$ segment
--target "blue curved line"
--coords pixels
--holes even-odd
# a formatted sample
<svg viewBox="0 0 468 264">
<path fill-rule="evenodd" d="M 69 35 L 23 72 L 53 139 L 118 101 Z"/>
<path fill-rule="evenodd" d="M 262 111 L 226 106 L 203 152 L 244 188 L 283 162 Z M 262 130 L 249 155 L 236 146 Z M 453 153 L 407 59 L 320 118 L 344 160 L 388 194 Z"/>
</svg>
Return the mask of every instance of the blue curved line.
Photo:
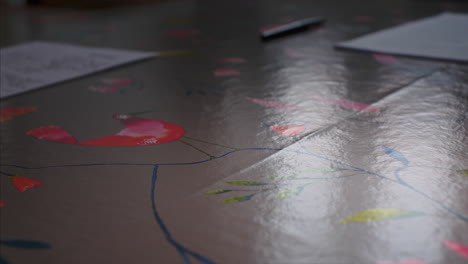
<svg viewBox="0 0 468 264">
<path fill-rule="evenodd" d="M 165 237 L 168 242 L 177 249 L 185 264 L 190 264 L 191 262 L 187 255 L 189 255 L 195 258 L 201 262 L 207 264 L 214 264 L 216 263 L 203 256 L 184 247 L 172 238 L 172 236 L 169 231 L 167 227 L 158 212 L 156 205 L 155 191 L 159 165 L 155 164 L 152 175 L 152 182 L 150 196 L 151 194 L 150 200 L 151 198 L 152 209 L 154 217 Z"/>
<path fill-rule="evenodd" d="M 462 220 L 468 223 L 468 218 L 458 213 L 446 205 L 441 202 L 434 199 L 405 182 L 400 176 L 399 171 L 410 166 L 409 162 L 403 167 L 399 168 L 394 171 L 395 176 L 398 180 L 398 182 L 388 177 L 359 168 L 347 164 L 342 162 L 318 155 L 308 152 L 308 154 L 319 158 L 324 159 L 353 168 L 360 170 L 368 174 L 380 177 L 408 188 L 427 199 L 443 208 L 448 212 Z M 305 148 L 304 146 L 299 143 L 301 147 Z"/>
<path fill-rule="evenodd" d="M 440 202 L 431 198 L 425 194 L 411 186 L 406 184 L 404 181 L 397 180 L 357 167 L 338 160 L 336 160 L 310 152 L 304 152 L 300 151 L 290 150 L 279 148 L 245 148 L 243 149 L 233 150 L 225 153 L 212 159 L 208 159 L 199 161 L 182 163 L 168 163 L 156 164 L 161 166 L 186 165 L 191 165 L 204 163 L 213 160 L 221 158 L 236 152 L 250 150 L 259 150 L 284 151 L 294 153 L 307 155 L 332 162 L 338 164 L 355 169 L 355 170 L 363 172 L 367 174 L 376 176 L 392 182 L 397 183 L 410 189 L 433 202 L 440 206 L 448 212 L 456 216 L 463 221 L 468 222 L 468 218 L 457 213 L 451 209 L 447 206 Z M 94 164 L 87 164 L 65 165 L 60 165 L 37 167 L 29 167 L 16 165 L 4 164 L 1 166 L 7 166 L 20 168 L 25 169 L 34 169 L 51 168 L 68 167 L 91 166 L 105 166 L 109 165 L 132 166 L 155 166 L 155 164 L 149 164 L 127 163 L 96 163 Z"/>
<path fill-rule="evenodd" d="M 444 209 L 448 212 L 456 216 L 464 221 L 468 222 L 468 217 L 466 217 L 458 213 L 443 203 L 430 197 L 430 196 L 417 189 L 413 186 L 403 180 L 400 174 L 400 171 L 409 167 L 410 167 L 409 162 L 408 164 L 403 167 L 402 167 L 395 169 L 394 174 L 400 183 L 402 185 L 410 189 L 416 193 L 424 197 L 429 200 L 438 205 Z"/>
<path fill-rule="evenodd" d="M 395 169 L 394 174 L 396 179 L 402 184 L 406 186 L 408 186 L 408 183 L 403 180 L 399 174 L 400 171 L 407 168 L 409 166 L 406 166 L 402 167 Z"/>
</svg>

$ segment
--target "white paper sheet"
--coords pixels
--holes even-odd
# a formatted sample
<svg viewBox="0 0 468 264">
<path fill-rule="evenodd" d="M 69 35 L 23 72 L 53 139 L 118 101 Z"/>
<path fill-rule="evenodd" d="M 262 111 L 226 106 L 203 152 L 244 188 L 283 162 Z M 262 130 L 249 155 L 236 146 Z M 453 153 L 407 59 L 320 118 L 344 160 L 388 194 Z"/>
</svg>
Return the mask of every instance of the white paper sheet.
<svg viewBox="0 0 468 264">
<path fill-rule="evenodd" d="M 95 48 L 36 41 L 5 48 L 0 50 L 0 98 L 7 97 L 78 77 L 93 73 L 113 67 L 143 59 L 153 57 L 156 53 L 131 51 L 103 48 Z"/>
<path fill-rule="evenodd" d="M 408 23 L 388 29 L 369 34 L 359 38 L 337 44 L 335 47 L 381 53 L 386 53 L 398 55 L 415 56 L 420 57 L 468 62 L 468 14 L 446 13 Z"/>
</svg>

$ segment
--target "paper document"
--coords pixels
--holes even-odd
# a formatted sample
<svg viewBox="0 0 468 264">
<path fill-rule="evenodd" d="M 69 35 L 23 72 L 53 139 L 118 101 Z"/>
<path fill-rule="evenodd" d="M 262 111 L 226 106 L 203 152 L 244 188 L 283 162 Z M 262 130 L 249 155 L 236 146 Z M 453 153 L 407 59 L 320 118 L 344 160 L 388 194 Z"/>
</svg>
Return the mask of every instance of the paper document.
<svg viewBox="0 0 468 264">
<path fill-rule="evenodd" d="M 336 47 L 373 52 L 382 53 L 440 59 L 468 62 L 468 14 L 446 13 L 408 23 L 388 29 L 369 34 L 355 39 L 337 44 Z"/>
<path fill-rule="evenodd" d="M 141 52 L 121 50 L 106 48 L 96 48 L 61 44 L 37 41 L 38 42 L 31 42 L 5 48 L 0 50 L 0 98 L 6 97 L 71 79 L 139 60 L 152 57 L 155 54 L 151 52 Z"/>
</svg>

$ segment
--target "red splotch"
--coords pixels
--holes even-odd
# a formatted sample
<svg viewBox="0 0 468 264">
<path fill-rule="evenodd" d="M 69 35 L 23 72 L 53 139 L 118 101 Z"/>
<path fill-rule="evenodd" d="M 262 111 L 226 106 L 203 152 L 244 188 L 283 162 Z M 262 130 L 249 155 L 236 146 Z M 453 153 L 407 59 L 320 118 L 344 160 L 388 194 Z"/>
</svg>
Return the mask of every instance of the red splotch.
<svg viewBox="0 0 468 264">
<path fill-rule="evenodd" d="M 341 107 L 345 109 L 361 111 L 372 112 L 378 112 L 381 110 L 380 109 L 374 106 L 366 104 L 356 102 L 349 100 L 341 99 L 331 99 L 323 97 L 317 96 L 315 96 L 315 98 L 325 103 L 332 105 L 336 105 Z"/>
<path fill-rule="evenodd" d="M 461 256 L 468 259 L 468 246 L 452 241 L 448 240 L 442 240 L 442 243 L 449 249 Z"/>
<path fill-rule="evenodd" d="M 223 68 L 221 69 L 217 69 L 214 71 L 214 75 L 219 77 L 228 76 L 235 76 L 240 74 L 240 72 L 238 70 L 230 68 Z"/>
<path fill-rule="evenodd" d="M 6 107 L 0 108 L 0 122 L 2 122 L 14 119 L 16 116 L 20 116 L 31 112 L 37 111 L 38 107 L 36 106 L 28 106 L 24 107 Z"/>
<path fill-rule="evenodd" d="M 298 135 L 304 132 L 305 128 L 305 126 L 303 125 L 273 125 L 269 127 L 274 131 L 285 136 L 287 136 L 289 137 Z"/>
<path fill-rule="evenodd" d="M 428 264 L 427 262 L 417 259 L 411 259 L 409 260 L 405 260 L 400 262 L 386 261 L 382 261 L 376 263 L 378 264 Z"/>
<path fill-rule="evenodd" d="M 296 106 L 288 104 L 277 102 L 269 101 L 261 99 L 249 97 L 245 97 L 246 100 L 253 102 L 260 105 L 272 108 L 279 109 L 294 110 L 298 110 L 300 109 Z"/>
<path fill-rule="evenodd" d="M 35 137 L 39 139 L 43 139 L 69 144 L 78 144 L 79 142 L 65 130 L 64 129 L 57 126 L 45 126 L 43 127 L 35 128 L 26 132 L 27 134 Z"/>
<path fill-rule="evenodd" d="M 116 114 L 112 117 L 118 120 L 124 125 L 124 129 L 115 134 L 108 136 L 80 142 L 76 141 L 68 132 L 61 128 L 56 126 L 51 126 L 36 128 L 29 131 L 26 133 L 40 139 L 44 139 L 62 143 L 83 145 L 90 146 L 138 146 L 162 144 L 176 140 L 183 136 L 185 132 L 183 128 L 174 124 L 154 119 L 146 119 L 128 115 L 126 114 Z"/>
<path fill-rule="evenodd" d="M 37 186 L 43 185 L 44 184 L 40 182 L 35 180 L 24 177 L 16 176 L 9 176 L 10 179 L 11 177 L 14 186 L 17 190 L 21 192 L 25 192 L 26 190 L 34 187 Z"/>
<path fill-rule="evenodd" d="M 373 54 L 373 58 L 380 63 L 388 65 L 392 65 L 399 64 L 399 60 L 395 57 L 391 55 L 381 54 Z"/>
</svg>

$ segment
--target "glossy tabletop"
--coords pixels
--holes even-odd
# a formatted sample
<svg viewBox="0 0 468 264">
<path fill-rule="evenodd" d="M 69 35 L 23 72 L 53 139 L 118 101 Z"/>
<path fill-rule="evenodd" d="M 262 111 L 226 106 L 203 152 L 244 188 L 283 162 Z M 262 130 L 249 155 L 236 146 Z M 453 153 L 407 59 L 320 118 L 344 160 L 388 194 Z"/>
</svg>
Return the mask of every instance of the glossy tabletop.
<svg viewBox="0 0 468 264">
<path fill-rule="evenodd" d="M 1 154 L 0 263 L 178 263 L 353 264 L 455 264 L 468 262 L 468 64 L 335 50 L 333 44 L 375 31 L 446 11 L 468 13 L 467 1 L 278 1 L 186 0 L 156 4 L 95 9 L 2 8 L 0 45 L 4 47 L 32 40 L 41 40 L 91 46 L 160 52 L 153 58 L 1 100 Z M 327 17 L 325 26 L 266 42 L 259 40 L 259 29 L 317 15 Z"/>
</svg>

